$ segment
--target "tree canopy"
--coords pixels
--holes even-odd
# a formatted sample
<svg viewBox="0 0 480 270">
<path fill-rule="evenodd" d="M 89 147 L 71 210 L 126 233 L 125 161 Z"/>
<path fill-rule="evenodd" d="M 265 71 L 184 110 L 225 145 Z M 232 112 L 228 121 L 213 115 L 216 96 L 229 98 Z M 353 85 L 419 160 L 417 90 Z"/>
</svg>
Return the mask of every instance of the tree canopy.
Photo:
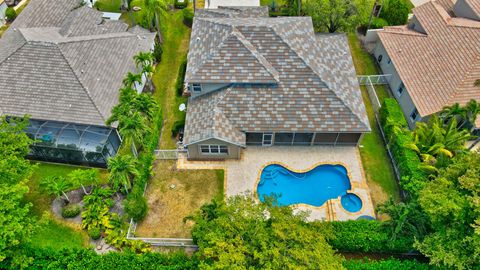
<svg viewBox="0 0 480 270">
<path fill-rule="evenodd" d="M 332 33 L 340 31 L 341 32 L 346 32 L 355 29 L 358 23 L 358 11 L 357 6 L 354 1 L 350 0 L 310 0 L 305 2 L 304 9 L 306 14 L 312 17 L 315 31 L 320 32 L 327 32 Z"/>
<path fill-rule="evenodd" d="M 252 197 L 243 196 L 229 197 L 227 202 L 215 201 L 202 207 L 200 212 L 194 215 L 195 226 L 191 234 L 199 247 L 198 254 L 201 268 L 210 269 L 328 269 L 343 269 L 341 256 L 337 255 L 321 233 L 304 222 L 305 214 L 294 215 L 290 207 L 278 207 L 270 202 L 257 204 Z"/>
<path fill-rule="evenodd" d="M 418 201 L 431 222 L 432 232 L 422 241 L 417 242 L 416 247 L 424 254 L 430 258 L 432 263 L 438 265 L 445 265 L 457 269 L 474 269 L 480 266 L 480 153 L 471 152 L 454 158 L 452 163 L 445 169 L 441 170 L 438 176 L 426 185 L 424 189 L 420 191 Z"/>
</svg>

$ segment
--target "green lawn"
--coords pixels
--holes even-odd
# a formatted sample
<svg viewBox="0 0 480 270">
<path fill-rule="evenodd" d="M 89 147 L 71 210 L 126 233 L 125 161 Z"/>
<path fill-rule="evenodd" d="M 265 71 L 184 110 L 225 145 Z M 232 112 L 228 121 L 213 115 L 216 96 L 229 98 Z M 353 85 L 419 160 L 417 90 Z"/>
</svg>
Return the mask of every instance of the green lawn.
<svg viewBox="0 0 480 270">
<path fill-rule="evenodd" d="M 34 234 L 31 245 L 42 247 L 51 247 L 57 249 L 65 247 L 80 247 L 88 245 L 88 237 L 85 232 L 81 230 L 80 226 L 74 224 L 70 224 L 54 217 L 50 209 L 53 197 L 46 194 L 40 187 L 41 180 L 46 177 L 58 175 L 65 176 L 72 171 L 78 169 L 89 169 L 89 168 L 59 164 L 35 162 L 38 167 L 34 172 L 28 183 L 29 191 L 25 196 L 26 200 L 32 204 L 31 212 L 40 220 L 43 216 L 43 221 Z M 108 177 L 107 170 L 100 170 L 101 182 L 106 182 Z"/>
<path fill-rule="evenodd" d="M 391 196 L 399 200 L 399 190 L 396 181 L 393 169 L 390 162 L 388 155 L 382 140 L 380 132 L 376 123 L 374 113 L 366 88 L 362 86 L 362 94 L 372 130 L 372 132 L 365 135 L 361 142 L 360 151 L 363 165 L 369 186 L 371 190 L 371 194 L 374 205 L 384 201 Z M 356 71 L 358 75 L 366 75 L 379 74 L 373 58 L 360 47 L 360 43 L 354 34 L 349 34 L 349 41 Z M 388 89 L 382 86 L 376 87 L 376 91 L 381 103 L 384 98 L 389 96 Z"/>
<path fill-rule="evenodd" d="M 120 12 L 121 4 L 122 4 L 122 0 L 97 0 L 97 3 L 96 1 L 95 6 L 98 10 L 106 12 Z"/>
<path fill-rule="evenodd" d="M 160 144 L 160 149 L 176 149 L 175 141 L 171 135 L 171 129 L 174 122 L 185 118 L 185 112 L 180 112 L 178 108 L 181 103 L 186 103 L 187 98 L 183 97 L 178 97 L 176 93 L 176 83 L 178 76 L 180 67 L 183 61 L 185 61 L 188 51 L 190 33 L 190 29 L 183 24 L 183 15 L 181 11 L 169 12 L 163 19 L 162 26 L 163 40 L 164 38 L 163 49 L 163 54 L 161 63 L 157 65 L 155 74 L 153 76 L 153 81 L 156 87 L 154 96 L 161 106 L 163 111 L 164 124 Z"/>
</svg>

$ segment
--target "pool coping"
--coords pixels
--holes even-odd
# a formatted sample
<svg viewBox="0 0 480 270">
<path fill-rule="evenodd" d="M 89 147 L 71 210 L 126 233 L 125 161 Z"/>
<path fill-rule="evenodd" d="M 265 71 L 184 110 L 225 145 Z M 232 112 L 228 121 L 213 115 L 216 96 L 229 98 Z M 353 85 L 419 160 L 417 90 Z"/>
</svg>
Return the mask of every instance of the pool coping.
<svg viewBox="0 0 480 270">
<path fill-rule="evenodd" d="M 328 203 L 332 204 L 335 203 L 340 205 L 342 210 L 348 215 L 353 217 L 357 215 L 361 212 L 365 210 L 366 205 L 365 201 L 360 194 L 354 192 L 354 188 L 360 188 L 363 184 L 356 181 L 352 181 L 353 178 L 351 174 L 351 170 L 347 164 L 343 162 L 328 162 L 324 161 L 316 163 L 306 169 L 299 169 L 301 170 L 294 169 L 282 162 L 272 161 L 264 164 L 258 172 L 254 187 L 253 194 L 254 200 L 259 203 L 262 203 L 257 192 L 258 186 L 261 179 L 261 175 L 263 171 L 267 166 L 275 164 L 280 165 L 284 167 L 293 172 L 300 173 L 305 173 L 314 169 L 319 166 L 324 165 L 341 165 L 346 169 L 348 178 L 351 186 L 347 191 L 347 193 L 355 194 L 361 201 L 362 205 L 361 209 L 355 212 L 350 212 L 345 209 L 341 205 L 341 196 L 336 198 L 330 199 L 320 206 L 315 206 L 308 204 L 303 203 L 287 205 L 293 208 L 303 207 L 314 210 L 326 210 L 327 216 L 327 220 L 332 221 L 336 220 L 336 214 L 333 210 L 333 205 L 329 211 Z M 367 188 L 367 194 L 369 195 L 370 190 Z M 329 212 L 333 211 L 333 213 Z"/>
</svg>

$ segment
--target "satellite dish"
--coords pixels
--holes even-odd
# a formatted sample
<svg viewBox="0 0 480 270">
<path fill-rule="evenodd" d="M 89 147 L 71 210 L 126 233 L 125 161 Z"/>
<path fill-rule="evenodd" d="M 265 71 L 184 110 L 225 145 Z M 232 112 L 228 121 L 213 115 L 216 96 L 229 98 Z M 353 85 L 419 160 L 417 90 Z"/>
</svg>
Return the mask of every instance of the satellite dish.
<svg viewBox="0 0 480 270">
<path fill-rule="evenodd" d="M 181 111 L 185 111 L 186 107 L 187 106 L 183 103 L 179 105 L 179 110 Z"/>
</svg>

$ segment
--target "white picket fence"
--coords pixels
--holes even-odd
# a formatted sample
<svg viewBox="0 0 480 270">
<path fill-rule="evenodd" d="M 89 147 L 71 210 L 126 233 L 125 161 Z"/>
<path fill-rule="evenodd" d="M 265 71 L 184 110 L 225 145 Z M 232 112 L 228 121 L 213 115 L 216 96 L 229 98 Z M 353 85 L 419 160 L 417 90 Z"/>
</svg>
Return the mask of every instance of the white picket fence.
<svg viewBox="0 0 480 270">
<path fill-rule="evenodd" d="M 388 74 L 386 75 L 369 75 L 357 76 L 358 81 L 360 85 L 365 85 L 367 89 L 368 94 L 375 112 L 378 112 L 381 106 L 380 102 L 376 93 L 374 85 L 387 85 L 391 76 L 392 75 Z"/>
</svg>

